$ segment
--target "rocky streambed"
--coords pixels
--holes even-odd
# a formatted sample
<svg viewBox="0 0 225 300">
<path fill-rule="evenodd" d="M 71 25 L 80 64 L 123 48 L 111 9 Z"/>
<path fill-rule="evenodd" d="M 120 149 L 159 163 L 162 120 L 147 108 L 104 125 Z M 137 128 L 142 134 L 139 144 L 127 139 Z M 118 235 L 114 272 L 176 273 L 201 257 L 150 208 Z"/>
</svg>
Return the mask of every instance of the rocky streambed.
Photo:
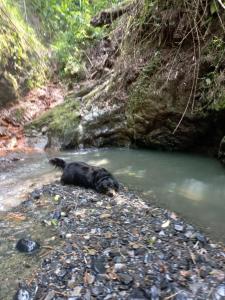
<svg viewBox="0 0 225 300">
<path fill-rule="evenodd" d="M 56 182 L 35 190 L 21 206 L 22 214 L 27 214 L 35 220 L 45 228 L 55 228 L 57 245 L 49 247 L 44 247 L 34 255 L 40 257 L 40 267 L 26 280 L 22 280 L 22 291 L 26 298 L 18 298 L 18 292 L 16 299 L 37 299 L 54 300 L 97 299 L 174 299 L 178 300 L 191 299 L 225 299 L 225 248 L 221 245 L 215 244 L 193 226 L 188 224 L 173 212 L 148 204 L 132 192 L 124 188 L 115 196 L 111 198 L 94 192 L 95 191 L 69 186 L 63 186 Z M 38 240 L 42 247 L 45 243 L 44 237 Z M 45 214 L 38 213 L 40 207 L 44 208 Z"/>
</svg>

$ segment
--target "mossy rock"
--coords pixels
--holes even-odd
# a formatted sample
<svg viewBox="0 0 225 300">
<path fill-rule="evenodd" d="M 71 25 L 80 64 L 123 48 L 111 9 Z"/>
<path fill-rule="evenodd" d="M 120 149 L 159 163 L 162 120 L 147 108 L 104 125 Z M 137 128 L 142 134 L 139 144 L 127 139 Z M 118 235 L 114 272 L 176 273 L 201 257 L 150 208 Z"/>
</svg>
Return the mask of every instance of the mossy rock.
<svg viewBox="0 0 225 300">
<path fill-rule="evenodd" d="M 75 140 L 77 128 L 79 124 L 80 118 L 80 105 L 78 101 L 73 99 L 68 99 L 64 103 L 57 106 L 49 111 L 45 113 L 39 118 L 34 121 L 28 125 L 27 124 L 27 129 L 40 129 L 47 126 L 48 130 L 47 131 L 49 136 L 56 136 L 62 140 L 70 140 L 71 143 L 74 138 Z"/>
</svg>

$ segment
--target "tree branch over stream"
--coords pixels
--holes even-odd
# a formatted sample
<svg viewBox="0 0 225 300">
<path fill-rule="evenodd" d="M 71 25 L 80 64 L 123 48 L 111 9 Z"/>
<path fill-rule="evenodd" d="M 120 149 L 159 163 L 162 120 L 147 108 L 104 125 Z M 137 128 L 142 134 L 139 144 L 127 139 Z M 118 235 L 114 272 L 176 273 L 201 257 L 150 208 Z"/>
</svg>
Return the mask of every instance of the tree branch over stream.
<svg viewBox="0 0 225 300">
<path fill-rule="evenodd" d="M 133 7 L 133 3 L 129 3 L 129 4 L 121 6 L 107 10 L 105 10 L 101 12 L 96 16 L 92 18 L 91 22 L 90 22 L 92 26 L 97 27 L 101 27 L 105 25 L 109 25 L 115 20 L 120 17 L 124 14 L 130 11 Z"/>
</svg>

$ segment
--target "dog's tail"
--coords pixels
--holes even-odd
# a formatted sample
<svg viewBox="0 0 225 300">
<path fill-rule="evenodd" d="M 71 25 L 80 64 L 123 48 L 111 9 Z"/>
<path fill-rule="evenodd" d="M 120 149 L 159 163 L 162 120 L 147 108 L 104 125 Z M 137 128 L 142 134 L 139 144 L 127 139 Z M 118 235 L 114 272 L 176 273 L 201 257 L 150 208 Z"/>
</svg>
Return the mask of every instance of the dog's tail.
<svg viewBox="0 0 225 300">
<path fill-rule="evenodd" d="M 66 165 L 66 163 L 63 159 L 57 158 L 52 158 L 54 159 L 50 159 L 49 162 L 51 164 L 61 169 L 64 169 Z"/>
</svg>

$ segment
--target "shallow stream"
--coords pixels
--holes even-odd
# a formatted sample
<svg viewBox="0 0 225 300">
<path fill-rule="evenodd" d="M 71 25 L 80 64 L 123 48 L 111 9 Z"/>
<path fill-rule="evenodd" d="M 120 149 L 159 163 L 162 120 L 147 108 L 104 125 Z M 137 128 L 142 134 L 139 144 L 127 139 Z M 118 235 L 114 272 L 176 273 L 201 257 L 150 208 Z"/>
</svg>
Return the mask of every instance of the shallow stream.
<svg viewBox="0 0 225 300">
<path fill-rule="evenodd" d="M 178 213 L 184 217 L 190 222 L 196 224 L 216 240 L 225 242 L 225 170 L 217 160 L 199 155 L 163 152 L 144 150 L 114 149 L 97 150 L 76 152 L 74 151 L 54 154 L 69 161 L 84 161 L 97 166 L 101 166 L 105 167 L 113 173 L 121 182 L 129 187 L 142 193 L 146 199 L 155 199 L 156 203 L 163 207 L 170 209 Z M 16 206 L 20 202 L 26 198 L 26 193 L 36 187 L 46 183 L 51 182 L 58 178 L 60 173 L 48 164 L 48 159 L 47 154 L 43 153 L 28 155 L 22 160 L 16 163 L 16 168 L 6 171 L 0 173 L 0 210 L 7 210 L 12 206 Z"/>
<path fill-rule="evenodd" d="M 38 187 L 60 178 L 60 172 L 47 163 L 49 158 L 55 156 L 61 157 L 69 161 L 84 161 L 97 166 L 105 167 L 115 175 L 123 184 L 140 193 L 148 201 L 154 201 L 156 205 L 167 208 L 176 212 L 185 218 L 188 222 L 196 225 L 216 241 L 225 243 L 225 170 L 218 161 L 210 158 L 191 154 L 171 153 L 142 150 L 114 149 L 97 150 L 76 152 L 75 151 L 51 154 L 41 153 L 35 153 L 24 156 L 22 160 L 15 162 L 15 166 L 0 171 L 0 228 L 1 232 L 0 241 L 0 271 L 0 282 L 0 299 L 11 300 L 19 282 L 32 277 L 40 262 L 41 255 L 30 256 L 22 255 L 15 250 L 15 244 L 18 239 L 24 237 L 31 237 L 36 240 L 41 240 L 47 250 L 53 244 L 59 243 L 55 238 L 54 229 L 42 225 L 38 220 L 48 213 L 48 204 L 40 203 L 40 208 L 35 209 L 35 221 L 31 216 L 23 215 L 21 210 L 18 214 L 9 211 L 27 198 L 27 193 Z"/>
</svg>

